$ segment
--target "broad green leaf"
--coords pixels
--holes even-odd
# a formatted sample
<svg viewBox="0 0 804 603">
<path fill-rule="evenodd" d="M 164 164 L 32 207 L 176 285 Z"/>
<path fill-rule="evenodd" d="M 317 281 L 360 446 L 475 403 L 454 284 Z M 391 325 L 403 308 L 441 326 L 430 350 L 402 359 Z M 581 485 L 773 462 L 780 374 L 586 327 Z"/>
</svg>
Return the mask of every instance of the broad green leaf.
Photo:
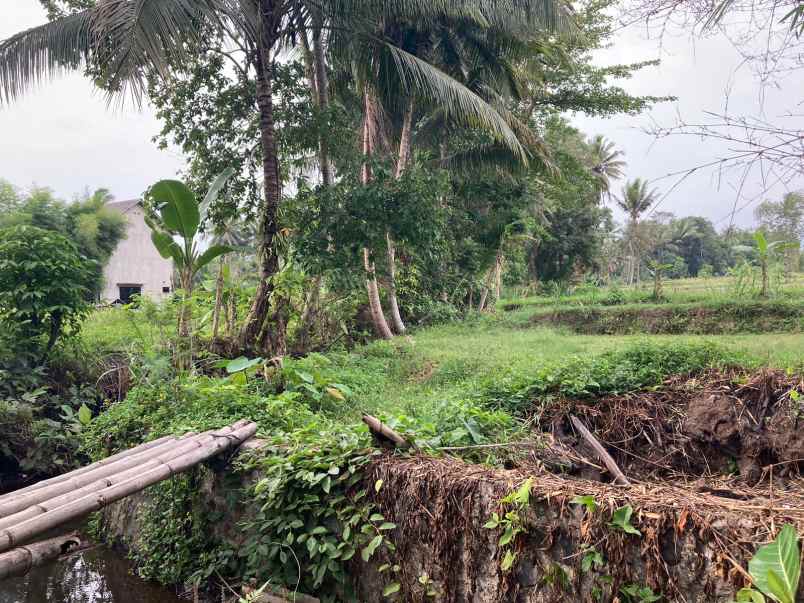
<svg viewBox="0 0 804 603">
<path fill-rule="evenodd" d="M 82 404 L 78 412 L 78 416 L 79 420 L 82 425 L 87 425 L 91 422 L 92 418 L 92 414 L 90 409 L 84 404 Z"/>
<path fill-rule="evenodd" d="M 766 238 L 761 231 L 755 231 L 754 238 L 757 244 L 757 247 L 761 255 L 762 254 L 766 254 L 768 250 L 768 243 Z"/>
<path fill-rule="evenodd" d="M 180 246 L 175 242 L 170 234 L 161 231 L 153 230 L 151 234 L 151 238 L 154 245 L 161 256 L 166 259 L 173 259 L 179 268 L 184 265 L 184 257 Z"/>
<path fill-rule="evenodd" d="M 402 585 L 398 582 L 394 582 L 389 584 L 384 588 L 383 592 L 383 596 L 386 597 L 398 592 Z"/>
<path fill-rule="evenodd" d="M 219 174 L 213 182 L 207 192 L 200 208 L 203 213 L 207 212 L 211 204 L 214 203 L 227 181 L 231 178 L 234 173 L 234 168 L 229 167 Z"/>
<path fill-rule="evenodd" d="M 375 488 L 375 492 L 379 493 L 382 488 L 383 484 L 384 483 L 382 479 L 378 479 L 375 483 L 374 488 Z"/>
<path fill-rule="evenodd" d="M 214 245 L 209 248 L 202 254 L 198 258 L 195 263 L 195 269 L 199 270 L 208 264 L 216 258 L 222 255 L 232 252 L 234 248 L 224 245 Z"/>
<path fill-rule="evenodd" d="M 794 527 L 788 524 L 782 527 L 776 539 L 772 542 L 759 548 L 757 552 L 749 562 L 749 572 L 757 588 L 767 595 L 782 603 L 792 603 L 795 599 L 801 572 L 798 536 Z"/>
<path fill-rule="evenodd" d="M 240 372 L 256 366 L 262 362 L 262 358 L 249 359 L 243 356 L 242 356 L 228 362 L 225 367 L 227 373 L 231 374 Z"/>
<path fill-rule="evenodd" d="M 584 505 L 588 513 L 593 513 L 597 508 L 597 503 L 594 497 L 590 495 L 586 495 L 582 496 L 577 496 L 570 501 L 571 504 L 575 504 Z"/>
<path fill-rule="evenodd" d="M 769 569 L 767 579 L 770 591 L 769 595 L 782 603 L 795 603 L 793 597 L 795 596 L 795 592 L 789 591 L 789 586 L 783 582 L 777 573 Z"/>
<path fill-rule="evenodd" d="M 148 195 L 158 204 L 161 217 L 167 229 L 180 235 L 186 239 L 193 239 L 197 233 L 200 222 L 200 214 L 198 204 L 192 191 L 182 182 L 175 180 L 162 180 L 152 186 Z"/>
<path fill-rule="evenodd" d="M 371 557 L 382 542 L 383 538 L 381 535 L 376 535 L 370 542 L 361 552 L 361 556 L 365 562 L 368 562 Z"/>
<path fill-rule="evenodd" d="M 512 566 L 518 554 L 508 549 L 506 552 L 504 557 L 501 563 L 501 569 L 504 571 L 508 571 Z"/>
<path fill-rule="evenodd" d="M 616 527 L 629 534 L 638 535 L 642 533 L 631 524 L 630 519 L 633 513 L 633 508 L 629 505 L 625 505 L 614 512 L 610 525 Z"/>
<path fill-rule="evenodd" d="M 766 603 L 766 599 L 762 593 L 752 588 L 743 588 L 736 594 L 736 603 Z"/>
</svg>

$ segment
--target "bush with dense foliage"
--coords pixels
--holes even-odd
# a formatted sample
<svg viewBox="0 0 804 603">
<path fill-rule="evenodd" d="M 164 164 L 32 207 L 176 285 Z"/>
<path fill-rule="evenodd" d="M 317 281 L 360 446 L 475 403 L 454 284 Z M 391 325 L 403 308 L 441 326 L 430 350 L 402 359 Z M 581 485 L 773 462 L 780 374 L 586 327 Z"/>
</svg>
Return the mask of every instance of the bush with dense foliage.
<svg viewBox="0 0 804 603">
<path fill-rule="evenodd" d="M 37 352 L 43 357 L 49 353 L 60 337 L 77 332 L 90 307 L 88 302 L 94 262 L 80 255 L 75 245 L 63 235 L 31 226 L 17 226 L 0 230 L 0 320 L 14 348 L 21 351 Z"/>
</svg>

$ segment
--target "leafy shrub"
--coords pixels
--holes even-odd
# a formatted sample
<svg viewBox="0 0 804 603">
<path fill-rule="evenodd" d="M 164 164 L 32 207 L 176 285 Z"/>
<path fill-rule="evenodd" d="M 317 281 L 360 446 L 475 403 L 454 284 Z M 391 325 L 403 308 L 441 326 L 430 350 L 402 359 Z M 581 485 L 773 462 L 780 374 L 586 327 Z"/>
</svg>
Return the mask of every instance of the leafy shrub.
<svg viewBox="0 0 804 603">
<path fill-rule="evenodd" d="M 91 386 L 83 386 L 77 383 L 68 384 L 68 377 L 64 377 L 60 387 L 55 387 L 52 376 L 47 373 L 44 367 L 33 367 L 22 359 L 0 358 L 0 472 L 14 473 L 23 472 L 37 476 L 45 476 L 74 468 L 81 460 L 78 454 L 78 437 L 92 417 L 91 407 L 96 406 L 98 392 Z"/>
<path fill-rule="evenodd" d="M 537 399 L 558 395 L 566 397 L 584 398 L 608 394 L 618 394 L 658 385 L 669 375 L 690 373 L 712 367 L 738 365 L 745 361 L 742 357 L 713 343 L 687 344 L 661 344 L 644 341 L 629 346 L 624 349 L 605 353 L 594 357 L 575 357 L 561 363 L 542 366 L 533 373 L 505 375 L 486 382 L 481 389 L 480 397 L 485 403 L 497 405 L 515 412 L 520 412 L 531 406 Z"/>
<path fill-rule="evenodd" d="M 149 519 L 141 524 L 141 529 L 137 535 L 137 546 L 131 548 L 131 556 L 141 577 L 165 584 L 181 584 L 197 569 L 199 559 L 203 559 L 216 545 L 211 535 L 213 531 L 213 519 L 203 508 L 204 497 L 201 480 L 205 468 L 197 467 L 189 472 L 175 476 L 150 488 L 148 500 L 141 512 Z"/>
<path fill-rule="evenodd" d="M 292 589 L 298 584 L 302 590 L 326 593 L 331 596 L 349 589 L 346 573 L 346 564 L 356 553 L 368 561 L 381 547 L 393 551 L 393 544 L 386 538 L 396 526 L 386 520 L 366 498 L 367 492 L 362 481 L 362 469 L 376 452 L 367 448 L 368 441 L 364 433 L 346 429 L 341 433 L 322 433 L 303 443 L 294 438 L 275 441 L 249 468 L 258 468 L 264 477 L 251 490 L 251 505 L 258 510 L 246 525 L 247 538 L 242 553 L 246 561 L 246 576 L 257 578 L 258 584 L 268 579 L 278 579 Z M 337 600 L 351 600 L 347 595 Z"/>
<path fill-rule="evenodd" d="M 622 305 L 622 304 L 626 303 L 626 297 L 624 293 L 620 288 L 613 286 L 609 291 L 608 295 L 602 299 L 601 303 L 606 306 Z"/>
<path fill-rule="evenodd" d="M 16 350 L 47 354 L 61 335 L 75 333 L 89 310 L 88 297 L 93 265 L 92 261 L 80 256 L 74 244 L 62 235 L 31 226 L 18 226 L 0 230 L 0 321 L 13 335 L 6 340 L 13 341 Z"/>
<path fill-rule="evenodd" d="M 216 429 L 244 418 L 257 422 L 263 435 L 296 429 L 305 426 L 321 425 L 322 419 L 298 401 L 299 394 L 290 392 L 278 395 L 269 392 L 263 383 L 253 381 L 242 384 L 218 378 L 200 377 L 141 384 L 131 390 L 123 402 L 113 404 L 91 423 L 84 436 L 83 447 L 93 458 L 115 449 L 123 449 L 166 434 Z"/>
</svg>

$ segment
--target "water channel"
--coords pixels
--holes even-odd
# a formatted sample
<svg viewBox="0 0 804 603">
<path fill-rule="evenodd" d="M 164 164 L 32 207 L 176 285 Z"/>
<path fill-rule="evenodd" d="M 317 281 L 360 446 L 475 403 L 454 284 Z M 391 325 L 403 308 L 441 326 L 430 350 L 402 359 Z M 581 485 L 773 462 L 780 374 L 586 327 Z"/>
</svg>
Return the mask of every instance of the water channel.
<svg viewBox="0 0 804 603">
<path fill-rule="evenodd" d="M 179 603 L 188 601 L 178 597 L 172 589 L 144 581 L 133 574 L 131 564 L 118 553 L 106 547 L 100 546 L 76 553 L 63 560 L 35 569 L 26 576 L 0 581 L 0 603 Z"/>
</svg>

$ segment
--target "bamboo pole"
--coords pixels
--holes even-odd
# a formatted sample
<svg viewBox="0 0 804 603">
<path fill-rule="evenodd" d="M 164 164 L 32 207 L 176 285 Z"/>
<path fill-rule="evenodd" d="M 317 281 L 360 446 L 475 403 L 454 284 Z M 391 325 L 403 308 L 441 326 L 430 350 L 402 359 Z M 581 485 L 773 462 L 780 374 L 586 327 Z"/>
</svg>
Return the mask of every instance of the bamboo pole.
<svg viewBox="0 0 804 603">
<path fill-rule="evenodd" d="M 81 546 L 81 541 L 77 534 L 69 534 L 17 548 L 0 555 L 0 580 L 27 574 L 31 569 L 42 565 L 76 549 Z"/>
<path fill-rule="evenodd" d="M 69 473 L 60 475 L 47 480 L 43 480 L 25 488 L 13 491 L 0 496 L 0 504 L 10 499 L 60 482 L 65 480 L 94 470 L 100 467 L 113 463 L 126 457 L 140 453 L 163 444 L 169 441 L 174 441 L 179 438 L 175 436 L 166 436 L 155 440 L 142 444 L 134 448 L 126 450 L 103 459 L 97 462 Z"/>
<path fill-rule="evenodd" d="M 406 449 L 411 447 L 410 443 L 398 433 L 383 423 L 378 419 L 370 415 L 364 414 L 361 419 L 368 427 L 374 439 L 382 446 L 388 448 L 395 448 Z"/>
<path fill-rule="evenodd" d="M 116 462 L 98 467 L 94 470 L 82 472 L 76 477 L 71 474 L 66 474 L 65 478 L 54 484 L 21 495 L 0 503 L 0 519 L 6 518 L 32 506 L 63 494 L 79 490 L 104 478 L 116 475 L 129 469 L 141 467 L 149 463 L 154 459 L 161 458 L 167 454 L 172 458 L 177 455 L 173 454 L 178 448 L 183 452 L 189 451 L 196 446 L 195 439 L 211 437 L 215 434 L 224 435 L 244 425 L 248 421 L 240 421 L 215 433 L 211 431 L 199 436 L 193 433 L 163 443 L 134 455 L 126 456 Z"/>
<path fill-rule="evenodd" d="M 219 437 L 229 434 L 234 430 L 231 426 L 222 430 L 206 432 L 173 447 L 162 454 L 145 462 L 108 477 L 104 477 L 75 490 L 53 497 L 48 497 L 6 517 L 0 514 L 0 530 L 12 527 L 18 523 L 25 521 L 100 490 L 115 485 L 132 478 L 144 472 L 157 467 L 201 447 Z"/>
<path fill-rule="evenodd" d="M 0 531 L 0 552 L 4 552 L 53 528 L 101 509 L 109 504 L 182 472 L 207 459 L 233 446 L 238 446 L 256 434 L 257 426 L 254 422 L 225 435 L 214 437 L 211 442 L 195 450 L 120 483 L 95 492 L 9 528 Z"/>
</svg>

